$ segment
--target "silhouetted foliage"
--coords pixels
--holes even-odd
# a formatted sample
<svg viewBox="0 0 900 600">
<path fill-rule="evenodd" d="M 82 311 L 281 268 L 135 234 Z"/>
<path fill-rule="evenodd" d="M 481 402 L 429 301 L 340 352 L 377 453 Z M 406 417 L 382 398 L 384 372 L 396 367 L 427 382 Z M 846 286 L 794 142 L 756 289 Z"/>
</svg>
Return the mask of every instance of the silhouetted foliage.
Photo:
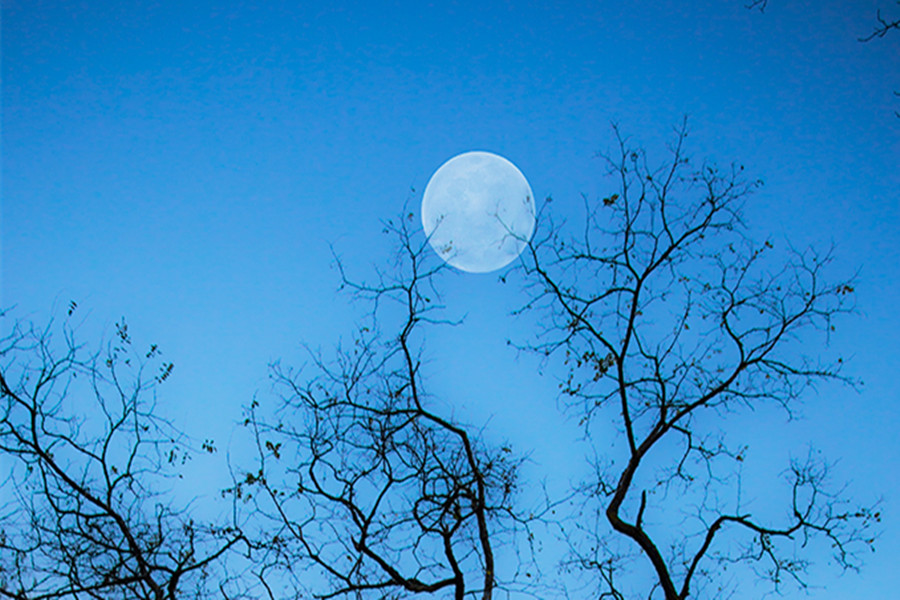
<svg viewBox="0 0 900 600">
<path fill-rule="evenodd" d="M 243 419 L 256 455 L 240 457 L 232 486 L 221 493 L 234 503 L 229 524 L 204 523 L 187 509 L 174 507 L 165 481 L 191 453 L 185 436 L 157 413 L 155 390 L 175 372 L 155 345 L 137 352 L 124 319 L 107 347 L 94 353 L 76 342 L 70 322 L 78 304 L 70 303 L 63 324 L 39 329 L 18 321 L 0 339 L 0 448 L 5 470 L 0 496 L 0 598 L 27 600 L 78 598 L 137 600 L 291 598 L 399 599 L 422 595 L 489 600 L 499 593 L 558 598 L 577 590 L 602 599 L 727 597 L 734 592 L 731 572 L 745 570 L 770 582 L 775 591 L 806 586 L 811 561 L 829 551 L 840 569 L 857 569 L 860 552 L 873 546 L 880 514 L 874 506 L 860 505 L 830 479 L 830 465 L 811 449 L 787 464 L 781 480 L 747 493 L 743 468 L 755 462 L 738 424 L 745 413 L 772 405 L 791 417 L 803 396 L 820 382 L 854 383 L 841 372 L 842 359 L 821 359 L 839 317 L 851 311 L 855 282 L 831 279 L 830 255 L 751 238 L 742 220 L 742 203 L 761 182 L 744 179 L 742 167 L 692 163 L 685 153 L 686 123 L 677 130 L 669 158 L 657 166 L 615 129 L 617 151 L 604 159 L 616 188 L 603 198 L 585 199 L 585 220 L 576 236 L 553 222 L 548 198 L 520 264 L 526 300 L 519 313 L 533 313 L 541 327 L 521 346 L 561 369 L 560 396 L 591 446 L 592 475 L 571 496 L 523 510 L 519 474 L 524 459 L 507 444 L 492 443 L 453 416 L 453 398 L 439 399 L 428 393 L 424 333 L 448 324 L 435 282 L 445 268 L 419 234 L 410 233 L 411 212 L 384 229 L 400 241 L 394 262 L 367 284 L 350 279 L 338 259 L 343 287 L 367 306 L 365 323 L 328 358 L 314 351 L 304 368 L 270 367 L 274 394 L 254 398 Z M 568 550 L 558 586 L 542 576 L 533 550 L 537 523 L 556 525 Z M 214 442 L 205 439 L 200 451 L 215 452 Z M 609 423 L 616 424 L 618 440 L 607 437 Z"/>
<path fill-rule="evenodd" d="M 492 598 L 495 590 L 513 587 L 516 579 L 532 577 L 516 554 L 527 544 L 514 544 L 516 531 L 527 532 L 527 522 L 514 511 L 519 460 L 507 446 L 495 447 L 480 440 L 471 429 L 439 411 L 426 390 L 422 351 L 422 328 L 444 323 L 433 279 L 446 267 L 431 265 L 435 258 L 422 238 L 409 234 L 408 217 L 387 225 L 386 232 L 398 236 L 401 245 L 395 265 L 372 285 L 355 283 L 342 274 L 344 285 L 371 308 L 370 317 L 347 346 L 339 346 L 331 361 L 312 353 L 311 369 L 292 370 L 274 364 L 271 375 L 279 395 L 276 409 L 265 417 L 257 401 L 252 404 L 245 423 L 255 434 L 260 463 L 240 476 L 228 492 L 251 503 L 252 511 L 267 520 L 257 543 L 268 550 L 260 568 L 291 580 L 299 598 L 302 587 L 313 586 L 315 598 L 403 598 L 424 594 L 457 598 Z M 312 577 L 324 578 L 328 585 L 316 586 Z M 502 560 L 496 555 L 499 547 L 506 551 Z"/>
<path fill-rule="evenodd" d="M 581 487 L 582 505 L 568 538 L 572 551 L 565 567 L 590 574 L 600 598 L 728 597 L 731 572 L 742 565 L 771 582 L 777 591 L 792 583 L 805 587 L 805 573 L 821 539 L 841 568 L 856 568 L 859 552 L 874 544 L 872 529 L 881 516 L 873 507 L 859 507 L 829 481 L 829 465 L 815 452 L 806 452 L 787 467 L 782 485 L 774 480 L 768 490 L 742 491 L 742 468 L 750 455 L 742 432 L 725 429 L 744 412 L 774 404 L 791 416 L 800 397 L 819 381 L 851 382 L 841 373 L 841 359 L 831 364 L 818 358 L 838 317 L 850 310 L 854 282 L 829 280 L 830 254 L 782 248 L 771 241 L 753 242 L 742 223 L 742 201 L 762 182 L 745 180 L 741 165 L 722 169 L 710 164 L 693 164 L 685 154 L 686 124 L 677 131 L 668 160 L 655 167 L 643 149 L 633 147 L 616 129 L 617 151 L 604 159 L 617 187 L 607 198 L 585 201 L 585 224 L 576 236 L 551 222 L 549 201 L 542 207 L 540 225 L 523 264 L 528 302 L 521 311 L 537 311 L 546 324 L 525 348 L 560 362 L 566 374 L 559 384 L 563 402 L 591 440 L 597 427 L 616 422 L 620 440 L 595 439 L 594 476 Z M 646 586 L 627 579 L 637 560 L 653 569 Z M 780 514 L 772 511 L 773 502 L 784 506 Z M 765 503 L 746 500 L 762 494 Z"/>
<path fill-rule="evenodd" d="M 125 319 L 116 324 L 116 336 L 105 350 L 94 352 L 77 342 L 69 321 L 77 305 L 71 302 L 63 325 L 51 324 L 42 329 L 20 320 L 9 326 L 10 314 L 1 315 L 8 330 L 0 340 L 0 453 L 4 470 L 0 498 L 0 599 L 33 600 L 68 598 L 173 600 L 177 598 L 208 598 L 227 578 L 223 568 L 225 555 L 239 546 L 243 536 L 234 527 L 201 523 L 188 510 L 173 508 L 164 482 L 189 455 L 184 436 L 155 414 L 155 390 L 172 372 L 173 364 L 162 361 L 156 345 L 143 352 L 135 352 Z"/>
</svg>

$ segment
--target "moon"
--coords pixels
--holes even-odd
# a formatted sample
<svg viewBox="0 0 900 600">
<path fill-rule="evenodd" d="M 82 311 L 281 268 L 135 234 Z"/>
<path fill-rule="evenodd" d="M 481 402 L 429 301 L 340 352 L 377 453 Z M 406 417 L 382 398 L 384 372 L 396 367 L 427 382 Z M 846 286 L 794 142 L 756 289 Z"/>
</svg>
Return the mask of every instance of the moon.
<svg viewBox="0 0 900 600">
<path fill-rule="evenodd" d="M 532 191 L 526 178 L 514 164 L 499 155 L 482 151 L 474 151 L 457 155 L 444 163 L 429 180 L 423 196 L 421 210 L 422 224 L 431 246 L 443 260 L 459 270 L 474 273 L 483 273 L 497 270 L 511 263 L 523 250 L 533 234 L 535 223 L 535 206 Z"/>
</svg>

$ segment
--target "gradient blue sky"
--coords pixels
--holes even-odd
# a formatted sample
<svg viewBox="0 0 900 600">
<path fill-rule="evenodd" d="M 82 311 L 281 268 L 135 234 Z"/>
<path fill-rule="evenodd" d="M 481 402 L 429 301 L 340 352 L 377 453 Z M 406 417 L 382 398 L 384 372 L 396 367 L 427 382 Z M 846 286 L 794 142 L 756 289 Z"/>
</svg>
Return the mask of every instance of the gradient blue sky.
<svg viewBox="0 0 900 600">
<path fill-rule="evenodd" d="M 612 147 L 610 120 L 658 153 L 684 114 L 691 115 L 690 155 L 746 165 L 747 172 L 766 181 L 748 208 L 748 221 L 757 236 L 837 247 L 839 274 L 859 273 L 858 314 L 831 341 L 853 355 L 851 370 L 867 382 L 861 394 L 829 388 L 808 400 L 804 421 L 793 427 L 789 442 L 800 454 L 810 441 L 824 447 L 861 498 L 884 497 L 885 534 L 862 574 L 821 580 L 827 589 L 811 590 L 815 600 L 892 596 L 900 586 L 900 468 L 897 283 L 900 242 L 900 97 L 900 32 L 862 45 L 856 39 L 872 31 L 876 9 L 899 10 L 887 0 L 770 1 L 766 13 L 746 10 L 741 0 L 630 2 L 267 2 L 258 4 L 229 2 L 2 0 L 2 249 L 0 305 L 40 321 L 75 300 L 96 328 L 110 332 L 116 319 L 125 314 L 136 337 L 159 343 L 176 368 L 163 399 L 183 430 L 226 446 L 241 405 L 266 384 L 266 364 L 275 359 L 301 363 L 300 342 L 328 348 L 360 314 L 334 293 L 338 282 L 328 244 L 361 276 L 390 248 L 378 221 L 396 216 L 407 199 L 415 211 L 430 174 L 460 151 L 485 150 L 506 156 L 524 172 L 538 199 L 551 195 L 562 216 L 580 210 L 582 193 L 594 196 L 614 190 L 595 154 Z M 505 338 L 524 336 L 508 313 L 522 298 L 490 274 L 448 277 L 445 299 L 453 312 L 469 314 L 464 326 L 433 336 L 434 391 L 452 395 L 456 413 L 527 450 L 533 445 L 536 471 L 579 459 L 560 420 L 558 438 L 535 441 L 535 423 L 553 413 L 555 381 L 536 377 L 533 363 L 505 351 Z"/>
</svg>

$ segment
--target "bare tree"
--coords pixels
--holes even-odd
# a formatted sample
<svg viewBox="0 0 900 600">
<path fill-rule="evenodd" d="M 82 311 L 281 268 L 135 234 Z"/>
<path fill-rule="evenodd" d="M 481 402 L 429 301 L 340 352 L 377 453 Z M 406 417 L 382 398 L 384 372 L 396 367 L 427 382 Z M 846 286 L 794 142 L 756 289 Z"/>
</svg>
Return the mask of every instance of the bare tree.
<svg viewBox="0 0 900 600">
<path fill-rule="evenodd" d="M 744 5 L 749 9 L 759 9 L 760 12 L 764 12 L 767 7 L 768 0 L 751 0 L 748 4 Z"/>
<path fill-rule="evenodd" d="M 760 182 L 746 182 L 741 165 L 722 170 L 711 164 L 692 165 L 683 148 L 687 123 L 677 130 L 668 160 L 657 167 L 614 128 L 618 149 L 605 159 L 618 191 L 596 201 L 585 199 L 585 221 L 580 234 L 571 237 L 549 219 L 550 204 L 545 204 L 523 268 L 530 299 L 522 311 L 539 311 L 545 323 L 538 336 L 523 346 L 544 356 L 560 358 L 566 373 L 559 386 L 566 406 L 578 418 L 589 440 L 598 425 L 615 422 L 620 436 L 617 454 L 608 438 L 595 440 L 594 476 L 582 489 L 584 505 L 569 540 L 573 548 L 567 566 L 591 574 L 600 598 L 628 598 L 627 570 L 647 566 L 652 574 L 640 597 L 673 599 L 728 596 L 727 569 L 745 565 L 779 589 L 791 582 L 803 587 L 810 559 L 823 540 L 840 568 L 856 568 L 859 551 L 875 542 L 871 528 L 881 517 L 875 509 L 854 506 L 841 489 L 830 487 L 828 465 L 812 452 L 788 465 L 783 488 L 775 480 L 765 494 L 770 502 L 783 501 L 783 512 L 772 512 L 772 504 L 748 502 L 741 495 L 741 470 L 749 456 L 745 438 L 726 433 L 725 426 L 744 412 L 773 404 L 792 416 L 803 393 L 820 381 L 851 381 L 841 373 L 842 358 L 830 363 L 818 358 L 839 315 L 849 312 L 854 282 L 828 280 L 829 254 L 776 248 L 772 241 L 752 242 L 741 220 L 742 202 Z"/>
<path fill-rule="evenodd" d="M 860 41 L 867 42 L 877 37 L 880 38 L 884 37 L 888 32 L 893 31 L 900 30 L 900 18 L 888 19 L 884 18 L 879 8 L 876 15 L 877 25 L 871 33 L 867 36 L 860 38 Z M 900 6 L 900 0 L 896 3 Z"/>
<path fill-rule="evenodd" d="M 885 18 L 879 8 L 876 12 L 876 18 L 877 24 L 871 33 L 864 37 L 860 37 L 858 41 L 867 42 L 876 38 L 882 38 L 889 32 L 893 30 L 900 30 L 900 18 Z M 764 12 L 768 4 L 768 0 L 752 0 L 744 6 L 749 9 L 759 9 L 760 12 Z M 900 6 L 900 0 L 896 3 Z"/>
<path fill-rule="evenodd" d="M 190 453 L 184 436 L 156 414 L 155 390 L 172 373 L 173 363 L 162 362 L 156 345 L 137 353 L 124 320 L 116 325 L 116 339 L 103 351 L 94 352 L 76 341 L 68 318 L 61 327 L 52 323 L 42 330 L 18 320 L 0 340 L 0 454 L 4 464 L 0 508 L 0 598 L 31 600 L 74 598 L 172 600 L 176 598 L 208 598 L 226 576 L 221 569 L 227 553 L 238 549 L 242 536 L 235 527 L 204 524 L 192 518 L 188 510 L 174 508 L 165 494 L 165 479 Z"/>
<path fill-rule="evenodd" d="M 900 30 L 900 18 L 885 18 L 879 8 L 876 13 L 876 18 L 877 24 L 871 33 L 866 36 L 860 37 L 857 40 L 864 43 L 874 40 L 876 38 L 884 38 L 889 32 Z M 764 12 L 767 7 L 768 0 L 750 0 L 752 1 L 744 6 L 748 9 L 759 9 L 760 12 Z M 895 115 L 900 119 L 900 111 L 895 111 Z M 895 91 L 894 94 L 900 98 L 900 92 Z M 900 6 L 900 0 L 896 3 Z"/>
<path fill-rule="evenodd" d="M 867 36 L 859 38 L 859 41 L 866 43 L 877 38 L 882 38 L 892 31 L 900 31 L 900 16 L 892 19 L 883 17 L 879 8 L 876 16 L 877 24 L 871 33 Z M 900 111 L 895 111 L 895 115 L 900 119 Z M 895 91 L 893 95 L 900 97 L 900 92 Z M 896 3 L 900 6 L 900 0 Z"/>
<path fill-rule="evenodd" d="M 338 347 L 333 361 L 312 353 L 312 374 L 275 365 L 271 372 L 279 397 L 276 410 L 264 417 L 258 401 L 253 403 L 245 423 L 253 432 L 259 452 L 259 465 L 238 477 L 230 493 L 251 503 L 253 511 L 269 520 L 259 543 L 269 551 L 261 566 L 290 580 L 295 588 L 311 585 L 317 598 L 399 598 L 418 594 L 489 599 L 519 576 L 527 579 L 533 576 L 515 556 L 520 549 L 512 535 L 527 524 L 514 511 L 519 461 L 508 446 L 492 447 L 452 417 L 442 415 L 425 389 L 421 328 L 444 323 L 433 280 L 445 266 L 434 266 L 425 241 L 410 234 L 408 225 L 411 215 L 388 225 L 385 232 L 397 235 L 401 245 L 393 270 L 378 273 L 376 284 L 353 283 L 340 267 L 344 286 L 372 308 L 370 316 L 346 347 Z M 507 550 L 502 561 L 497 555 L 498 546 Z M 316 587 L 313 577 L 328 582 Z"/>
</svg>

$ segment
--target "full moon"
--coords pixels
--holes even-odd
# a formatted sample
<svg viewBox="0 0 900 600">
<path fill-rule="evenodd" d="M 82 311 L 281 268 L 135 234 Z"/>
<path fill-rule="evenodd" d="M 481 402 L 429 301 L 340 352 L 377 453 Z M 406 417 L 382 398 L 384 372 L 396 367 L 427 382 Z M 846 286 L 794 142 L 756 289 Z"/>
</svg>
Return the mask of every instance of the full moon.
<svg viewBox="0 0 900 600">
<path fill-rule="evenodd" d="M 423 197 L 421 210 L 422 224 L 431 246 L 443 260 L 458 269 L 474 273 L 490 272 L 506 266 L 520 254 L 530 239 L 535 226 L 535 206 L 532 191 L 526 179 L 516 166 L 503 157 L 489 152 L 475 151 L 458 155 L 445 162 L 433 175 L 427 185 Z"/>
</svg>

